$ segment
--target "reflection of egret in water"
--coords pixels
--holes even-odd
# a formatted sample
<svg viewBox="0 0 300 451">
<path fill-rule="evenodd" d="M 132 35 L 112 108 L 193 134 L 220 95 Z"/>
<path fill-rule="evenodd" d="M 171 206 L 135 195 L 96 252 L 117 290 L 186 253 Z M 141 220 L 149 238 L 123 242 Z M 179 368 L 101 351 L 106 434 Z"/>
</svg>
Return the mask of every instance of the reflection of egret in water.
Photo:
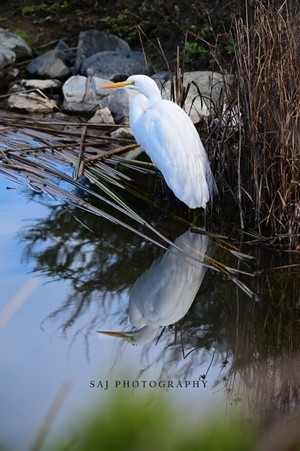
<svg viewBox="0 0 300 451">
<path fill-rule="evenodd" d="M 174 246 L 166 251 L 164 255 L 153 262 L 152 266 L 138 279 L 131 289 L 129 297 L 129 320 L 135 329 L 127 332 L 97 331 L 103 334 L 125 339 L 134 344 L 142 344 L 149 343 L 156 335 L 160 327 L 171 325 L 182 319 L 189 309 L 200 287 L 207 268 L 202 263 L 208 247 L 208 235 L 187 231 L 175 240 Z"/>
</svg>

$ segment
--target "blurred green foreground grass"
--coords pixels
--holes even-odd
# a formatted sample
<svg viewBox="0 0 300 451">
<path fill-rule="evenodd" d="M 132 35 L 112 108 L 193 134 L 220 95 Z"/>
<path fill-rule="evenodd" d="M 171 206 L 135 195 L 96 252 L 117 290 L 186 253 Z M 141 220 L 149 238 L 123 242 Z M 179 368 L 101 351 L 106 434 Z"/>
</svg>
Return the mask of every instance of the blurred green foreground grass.
<svg viewBox="0 0 300 451">
<path fill-rule="evenodd" d="M 253 427 L 244 427 L 239 420 L 227 419 L 217 421 L 212 417 L 205 420 L 189 422 L 185 420 L 186 414 L 186 405 L 181 411 L 170 407 L 160 398 L 147 395 L 130 396 L 123 393 L 116 397 L 110 398 L 103 404 L 86 418 L 80 418 L 75 431 L 74 430 L 60 441 L 54 443 L 45 449 L 53 451 L 93 451 L 97 450 L 104 451 L 146 451 L 155 450 L 176 451 L 197 450 L 220 451 L 236 451 L 253 449 L 252 444 L 255 436 Z M 43 449 L 38 442 L 34 448 L 36 450 Z"/>
</svg>

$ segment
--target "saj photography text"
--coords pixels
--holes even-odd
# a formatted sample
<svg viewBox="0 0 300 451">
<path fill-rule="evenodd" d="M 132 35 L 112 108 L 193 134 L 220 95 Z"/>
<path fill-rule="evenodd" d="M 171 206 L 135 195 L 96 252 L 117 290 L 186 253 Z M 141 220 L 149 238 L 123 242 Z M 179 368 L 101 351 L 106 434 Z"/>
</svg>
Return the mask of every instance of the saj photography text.
<svg viewBox="0 0 300 451">
<path fill-rule="evenodd" d="M 175 380 L 177 381 L 169 380 L 124 380 L 89 380 L 89 387 L 92 389 L 99 389 L 103 390 L 116 389 L 144 389 L 142 388 L 151 389 L 173 389 L 200 388 L 204 386 L 202 379 L 190 380 Z"/>
</svg>

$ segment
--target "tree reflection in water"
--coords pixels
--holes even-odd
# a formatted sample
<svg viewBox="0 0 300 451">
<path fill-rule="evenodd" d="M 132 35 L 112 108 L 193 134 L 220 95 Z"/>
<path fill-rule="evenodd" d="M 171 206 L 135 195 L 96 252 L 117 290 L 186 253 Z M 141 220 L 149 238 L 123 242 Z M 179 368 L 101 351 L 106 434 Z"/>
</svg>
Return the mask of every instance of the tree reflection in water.
<svg viewBox="0 0 300 451">
<path fill-rule="evenodd" d="M 261 302 L 254 302 L 233 284 L 209 269 L 201 273 L 198 267 L 198 280 L 193 293 L 185 307 L 187 313 L 182 319 L 174 318 L 175 324 L 163 329 L 163 334 L 158 337 L 160 346 L 155 361 L 148 364 L 159 364 L 165 372 L 176 372 L 177 377 L 188 377 L 202 362 L 207 362 L 207 372 L 198 376 L 205 385 L 211 365 L 217 365 L 220 369 L 220 378 L 214 383 L 224 385 L 227 391 L 229 403 L 242 405 L 246 414 L 252 416 L 258 412 L 265 418 L 270 418 L 277 414 L 299 412 L 300 381 L 299 352 L 300 342 L 299 311 L 300 288 L 298 267 L 292 266 L 294 262 L 291 254 L 256 252 L 256 267 L 269 269 L 257 271 L 257 276 L 251 280 L 251 289 L 260 295 Z M 94 315 L 81 333 L 88 335 L 106 327 L 125 330 L 130 328 L 124 299 L 129 299 L 129 289 L 139 280 L 146 283 L 143 275 L 153 271 L 153 261 L 159 257 L 158 263 L 164 260 L 163 252 L 139 237 L 100 218 L 94 218 L 79 210 L 56 205 L 49 208 L 49 216 L 23 229 L 19 237 L 27 243 L 24 254 L 26 259 L 35 261 L 34 271 L 56 278 L 68 280 L 73 290 L 62 304 L 60 309 L 52 313 L 51 319 L 59 320 L 61 313 L 67 319 L 61 326 L 63 331 L 75 330 L 80 318 L 93 307 Z M 215 247 L 215 257 L 229 266 L 234 266 L 236 258 L 221 247 Z M 154 341 L 145 346 L 145 358 L 151 359 L 151 346 L 156 345 Z M 173 234 L 182 235 L 184 229 L 179 227 Z M 117 310 L 112 298 L 119 301 Z M 161 326 L 167 326 L 169 321 L 165 321 Z M 208 252 L 213 252 L 210 243 Z M 177 276 L 171 282 L 176 284 Z"/>
<path fill-rule="evenodd" d="M 27 242 L 24 252 L 24 259 L 35 261 L 34 272 L 43 273 L 52 278 L 69 281 L 72 291 L 59 310 L 53 313 L 52 318 L 58 317 L 62 311 L 69 319 L 61 326 L 65 333 L 89 308 L 93 302 L 99 303 L 100 298 L 104 307 L 112 297 L 118 297 L 135 281 L 137 268 L 135 264 L 127 265 L 128 262 L 138 261 L 141 269 L 153 258 L 154 249 L 150 246 L 141 245 L 139 237 L 129 232 L 125 229 L 120 230 L 101 218 L 96 218 L 78 209 L 66 208 L 60 205 L 55 205 L 50 207 L 48 217 L 41 219 L 31 226 L 23 229 L 20 235 L 21 240 Z M 90 328 L 93 332 L 99 321 L 98 314 Z M 88 229 L 83 225 L 88 223 Z"/>
</svg>

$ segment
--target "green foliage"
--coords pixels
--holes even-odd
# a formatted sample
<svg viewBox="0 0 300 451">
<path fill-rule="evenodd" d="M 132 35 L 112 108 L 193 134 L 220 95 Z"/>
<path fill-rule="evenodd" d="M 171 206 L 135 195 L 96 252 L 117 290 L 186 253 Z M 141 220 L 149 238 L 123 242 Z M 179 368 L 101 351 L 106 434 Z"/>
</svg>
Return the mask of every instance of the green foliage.
<svg viewBox="0 0 300 451">
<path fill-rule="evenodd" d="M 22 14 L 26 16 L 33 15 L 39 12 L 41 12 L 46 16 L 50 14 L 48 13 L 59 13 L 64 11 L 69 10 L 73 7 L 72 6 L 69 1 L 65 0 L 63 1 L 55 2 L 52 4 L 48 4 L 42 3 L 38 5 L 26 5 L 21 8 L 21 10 Z"/>
<path fill-rule="evenodd" d="M 216 45 L 217 36 L 224 32 L 224 22 L 227 21 L 227 29 L 229 25 L 228 17 L 224 16 L 221 20 L 211 18 L 201 2 L 194 2 L 188 5 L 184 1 L 170 2 L 163 2 L 159 0 L 136 2 L 125 1 L 117 3 L 114 11 L 108 10 L 101 16 L 100 21 L 107 31 L 122 37 L 133 46 L 140 46 L 139 30 L 140 30 L 146 52 L 155 64 L 159 64 L 158 55 L 159 51 L 158 40 L 168 61 L 172 64 L 176 56 L 177 46 L 184 49 L 184 62 L 195 69 L 208 68 L 212 67 L 213 61 L 211 49 Z M 222 51 L 227 52 L 223 45 Z M 214 12 L 213 17 L 217 17 Z M 186 36 L 189 38 L 187 43 Z"/>
<path fill-rule="evenodd" d="M 217 36 L 230 26 L 229 5 L 221 9 L 212 4 L 207 7 L 205 0 L 192 1 L 188 4 L 182 0 L 172 0 L 168 2 L 160 0 L 147 1 L 117 0 L 111 3 L 88 0 L 82 2 L 66 0 L 58 1 L 44 0 L 40 3 L 33 2 L 32 4 L 21 0 L 19 12 L 24 22 L 24 29 L 30 29 L 33 35 L 28 41 L 34 46 L 43 44 L 64 36 L 72 45 L 76 46 L 78 38 L 78 30 L 90 28 L 103 29 L 126 40 L 134 50 L 141 49 L 141 39 L 147 56 L 151 61 L 155 70 L 165 69 L 167 60 L 171 67 L 175 64 L 177 53 L 177 47 L 184 49 L 187 35 L 189 39 L 185 49 L 187 70 L 209 69 L 214 65 L 210 46 L 215 46 Z M 35 34 L 43 28 L 43 34 L 41 40 L 35 39 Z M 11 26 L 10 19 L 5 18 L 3 27 Z M 15 28 L 21 27 L 18 22 Z M 18 21 L 18 16 L 13 19 Z M 226 49 L 222 49 L 226 54 Z"/>
<path fill-rule="evenodd" d="M 227 61 L 232 61 L 232 56 L 234 55 L 235 45 L 234 41 L 229 39 L 228 34 L 221 29 L 221 23 L 212 25 L 211 23 L 204 23 L 202 24 L 192 25 L 187 31 L 188 41 L 187 39 L 184 45 L 184 62 L 194 68 L 201 68 L 205 69 L 212 68 L 217 61 L 222 61 L 222 66 Z"/>
<path fill-rule="evenodd" d="M 165 406 L 160 402 L 154 402 L 148 397 L 132 397 L 126 396 L 121 392 L 119 395 L 109 399 L 104 406 L 82 422 L 84 425 L 77 429 L 80 433 L 75 437 L 67 438 L 63 444 L 56 444 L 50 449 L 57 450 L 84 450 L 88 451 L 101 450 L 119 451 L 120 449 L 133 451 L 148 450 L 150 451 L 157 448 L 168 450 L 173 449 L 169 446 L 172 428 L 172 423 L 168 412 Z"/>
<path fill-rule="evenodd" d="M 110 31 L 110 32 L 119 36 L 123 36 L 129 44 L 135 41 L 138 37 L 138 33 L 137 28 L 134 23 L 132 15 L 128 9 L 121 10 L 117 15 L 111 16 L 108 15 L 100 18 L 100 22 L 104 25 L 105 29 Z"/>
<path fill-rule="evenodd" d="M 21 29 L 18 29 L 14 30 L 14 33 L 21 37 L 22 38 L 26 41 L 28 42 L 30 39 L 29 35 L 28 35 L 27 31 Z"/>
<path fill-rule="evenodd" d="M 175 449 L 177 451 L 182 451 L 186 450 L 193 451 L 205 450 L 214 451 L 245 451 L 253 449 L 253 433 L 246 431 L 238 422 L 232 421 L 227 424 L 221 422 L 216 423 L 215 419 L 213 418 L 206 421 L 200 428 L 198 432 L 191 434 L 190 437 L 182 440 Z"/>
<path fill-rule="evenodd" d="M 72 6 L 69 1 L 65 0 L 61 2 L 55 2 L 52 4 L 41 3 L 40 5 L 29 5 L 23 6 L 21 10 L 23 16 L 32 16 L 32 20 L 34 24 L 41 25 L 52 23 L 56 21 L 63 23 L 67 19 L 59 15 L 69 12 Z"/>
<path fill-rule="evenodd" d="M 23 5 L 21 12 L 22 10 L 22 14 L 26 16 L 27 15 L 31 15 L 35 13 L 37 9 L 37 6 L 35 5 L 25 5 L 24 7 Z"/>
<path fill-rule="evenodd" d="M 184 49 L 184 61 L 188 63 L 196 62 L 196 60 L 200 60 L 201 62 L 205 62 L 210 59 L 210 54 L 205 45 L 200 42 L 186 42 Z"/>
<path fill-rule="evenodd" d="M 236 54 L 237 50 L 237 44 L 236 40 L 235 40 L 229 36 L 228 42 L 225 46 L 225 50 L 228 55 L 233 56 Z"/>
<path fill-rule="evenodd" d="M 95 412 L 88 418 L 80 422 L 81 426 L 77 428 L 76 436 L 68 437 L 61 443 L 53 444 L 50 450 L 61 451 L 92 451 L 96 450 L 125 451 L 150 451 L 154 449 L 169 451 L 196 451 L 204 449 L 211 451 L 237 451 L 250 449 L 250 442 L 254 432 L 245 431 L 241 426 L 232 421 L 225 424 L 221 421 L 211 418 L 196 428 L 185 422 L 184 417 L 184 412 L 169 408 L 159 397 L 146 395 L 140 396 L 130 396 L 121 391 L 117 396 L 108 399 L 101 409 Z"/>
<path fill-rule="evenodd" d="M 72 7 L 71 3 L 69 1 L 65 0 L 64 1 L 54 2 L 53 4 L 48 6 L 48 10 L 54 12 L 54 13 L 58 12 L 62 12 L 68 10 L 70 10 Z"/>
</svg>

